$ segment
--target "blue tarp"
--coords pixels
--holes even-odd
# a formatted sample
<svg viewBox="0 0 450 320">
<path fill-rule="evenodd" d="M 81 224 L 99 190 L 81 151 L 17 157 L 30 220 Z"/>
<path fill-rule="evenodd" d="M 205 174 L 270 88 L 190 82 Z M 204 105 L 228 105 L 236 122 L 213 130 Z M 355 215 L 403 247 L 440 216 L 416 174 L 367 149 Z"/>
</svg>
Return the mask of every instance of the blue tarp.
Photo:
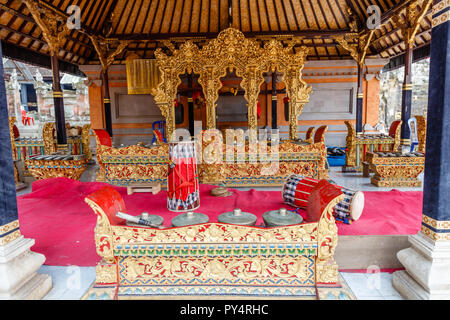
<svg viewBox="0 0 450 320">
<path fill-rule="evenodd" d="M 345 164 L 346 155 L 345 154 L 341 156 L 335 156 L 327 155 L 327 159 L 330 167 L 335 167 L 344 166 Z M 340 147 L 334 147 L 330 146 L 332 147 L 327 147 L 327 149 L 337 148 L 345 151 L 345 146 L 344 148 Z"/>
</svg>

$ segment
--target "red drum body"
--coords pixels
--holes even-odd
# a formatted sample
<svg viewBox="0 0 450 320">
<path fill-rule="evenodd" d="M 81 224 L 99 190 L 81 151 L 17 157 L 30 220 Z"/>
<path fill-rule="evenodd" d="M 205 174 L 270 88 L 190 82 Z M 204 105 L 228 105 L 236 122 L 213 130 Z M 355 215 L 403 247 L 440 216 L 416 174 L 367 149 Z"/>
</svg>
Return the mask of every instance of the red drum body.
<svg viewBox="0 0 450 320">
<path fill-rule="evenodd" d="M 314 179 L 297 175 L 290 175 L 286 181 L 283 187 L 282 192 L 283 201 L 287 204 L 292 206 L 306 209 L 309 196 L 310 196 L 311 190 L 315 187 L 319 180 Z"/>
<path fill-rule="evenodd" d="M 197 168 L 197 158 L 196 143 L 193 141 L 185 141 L 181 142 L 177 142 L 169 143 L 169 165 L 167 185 L 167 190 L 168 200 L 167 204 L 168 210 L 175 212 L 183 212 L 195 210 L 200 206 L 199 187 Z"/>
<path fill-rule="evenodd" d="M 283 186 L 282 194 L 283 200 L 286 204 L 296 207 L 305 209 L 312 189 L 315 187 L 320 180 L 318 180 L 298 175 L 290 175 Z M 364 206 L 364 194 L 360 191 L 352 190 L 336 185 L 344 194 L 345 198 L 334 207 L 334 215 L 336 219 L 345 223 L 351 223 L 350 219 L 354 221 L 358 220 L 362 213 Z"/>
</svg>

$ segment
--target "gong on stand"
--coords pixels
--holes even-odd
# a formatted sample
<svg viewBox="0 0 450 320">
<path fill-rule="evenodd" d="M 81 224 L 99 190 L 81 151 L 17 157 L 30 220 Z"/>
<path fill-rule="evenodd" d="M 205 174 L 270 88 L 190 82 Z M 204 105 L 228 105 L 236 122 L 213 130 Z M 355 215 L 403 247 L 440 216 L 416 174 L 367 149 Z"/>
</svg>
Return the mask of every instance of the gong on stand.
<svg viewBox="0 0 450 320">
<path fill-rule="evenodd" d="M 199 184 L 197 166 L 197 154 L 195 141 L 182 141 L 180 142 L 169 142 L 169 165 L 167 185 L 167 194 L 168 198 L 167 203 L 168 210 L 174 212 L 186 212 L 173 218 L 171 222 L 174 227 L 178 227 L 205 223 L 209 221 L 209 216 L 193 211 L 200 207 Z"/>
</svg>

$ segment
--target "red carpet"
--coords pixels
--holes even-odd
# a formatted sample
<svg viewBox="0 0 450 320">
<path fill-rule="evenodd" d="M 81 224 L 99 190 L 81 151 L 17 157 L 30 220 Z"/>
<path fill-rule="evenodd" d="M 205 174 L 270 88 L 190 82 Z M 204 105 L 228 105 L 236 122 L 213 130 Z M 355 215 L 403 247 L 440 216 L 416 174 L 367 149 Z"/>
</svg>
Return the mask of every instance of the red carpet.
<svg viewBox="0 0 450 320">
<path fill-rule="evenodd" d="M 93 211 L 84 201 L 85 196 L 108 184 L 93 182 L 81 182 L 64 178 L 35 181 L 32 186 L 33 191 L 29 194 L 18 197 L 20 228 L 25 237 L 35 239 L 36 243 L 31 250 L 42 253 L 46 256 L 46 264 L 60 266 L 70 265 L 93 266 L 100 260 L 95 251 L 94 232 L 96 217 Z M 404 235 L 415 234 L 420 230 L 422 210 L 422 192 L 404 192 L 393 190 L 389 192 L 365 192 L 365 208 L 361 218 L 351 225 L 338 224 L 339 235 Z M 292 208 L 283 204 L 280 191 L 243 191 L 233 190 L 233 196 L 226 198 L 218 198 L 210 196 L 209 192 L 214 186 L 201 185 L 200 191 L 201 207 L 196 211 L 210 215 L 210 222 L 216 222 L 218 215 L 238 207 L 245 211 L 253 213 L 258 216 L 257 226 L 262 223 L 262 214 L 267 211 L 279 209 L 281 207 Z M 123 197 L 129 214 L 137 215 L 145 211 L 163 216 L 165 220 L 163 225 L 170 226 L 170 220 L 177 214 L 169 212 L 166 208 L 166 190 L 154 195 L 147 193 L 138 193 L 128 196 L 125 188 L 116 187 Z"/>
</svg>

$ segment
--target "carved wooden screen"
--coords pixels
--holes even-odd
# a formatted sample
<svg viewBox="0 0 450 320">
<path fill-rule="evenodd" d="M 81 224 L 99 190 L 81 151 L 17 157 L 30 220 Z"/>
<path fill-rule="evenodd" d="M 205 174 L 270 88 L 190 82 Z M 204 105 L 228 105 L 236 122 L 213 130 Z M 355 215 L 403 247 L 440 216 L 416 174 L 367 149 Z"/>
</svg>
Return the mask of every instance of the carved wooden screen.
<svg viewBox="0 0 450 320">
<path fill-rule="evenodd" d="M 167 136 L 170 137 L 175 128 L 174 105 L 178 86 L 181 82 L 179 75 L 186 72 L 199 74 L 199 83 L 202 87 L 206 102 L 207 112 L 207 129 L 216 128 L 216 105 L 222 85 L 220 79 L 225 76 L 228 70 L 235 71 L 237 76 L 242 78 L 241 86 L 245 91 L 244 96 L 247 102 L 248 112 L 248 128 L 257 130 L 257 103 L 261 85 L 264 81 L 263 73 L 272 70 L 276 70 L 283 73 L 283 78 L 290 101 L 290 139 L 297 139 L 298 118 L 304 106 L 309 100 L 309 95 L 311 91 L 302 78 L 301 72 L 303 68 L 308 49 L 303 46 L 294 54 L 291 45 L 284 47 L 282 43 L 274 39 L 269 41 L 262 48 L 258 41 L 251 39 L 246 39 L 242 32 L 233 28 L 228 28 L 219 33 L 218 37 L 200 49 L 192 42 L 188 41 L 181 45 L 178 50 L 169 44 L 172 53 L 169 57 L 158 48 L 155 54 L 161 73 L 161 81 L 158 87 L 154 92 L 155 100 L 160 108 L 163 115 L 166 119 Z"/>
</svg>

